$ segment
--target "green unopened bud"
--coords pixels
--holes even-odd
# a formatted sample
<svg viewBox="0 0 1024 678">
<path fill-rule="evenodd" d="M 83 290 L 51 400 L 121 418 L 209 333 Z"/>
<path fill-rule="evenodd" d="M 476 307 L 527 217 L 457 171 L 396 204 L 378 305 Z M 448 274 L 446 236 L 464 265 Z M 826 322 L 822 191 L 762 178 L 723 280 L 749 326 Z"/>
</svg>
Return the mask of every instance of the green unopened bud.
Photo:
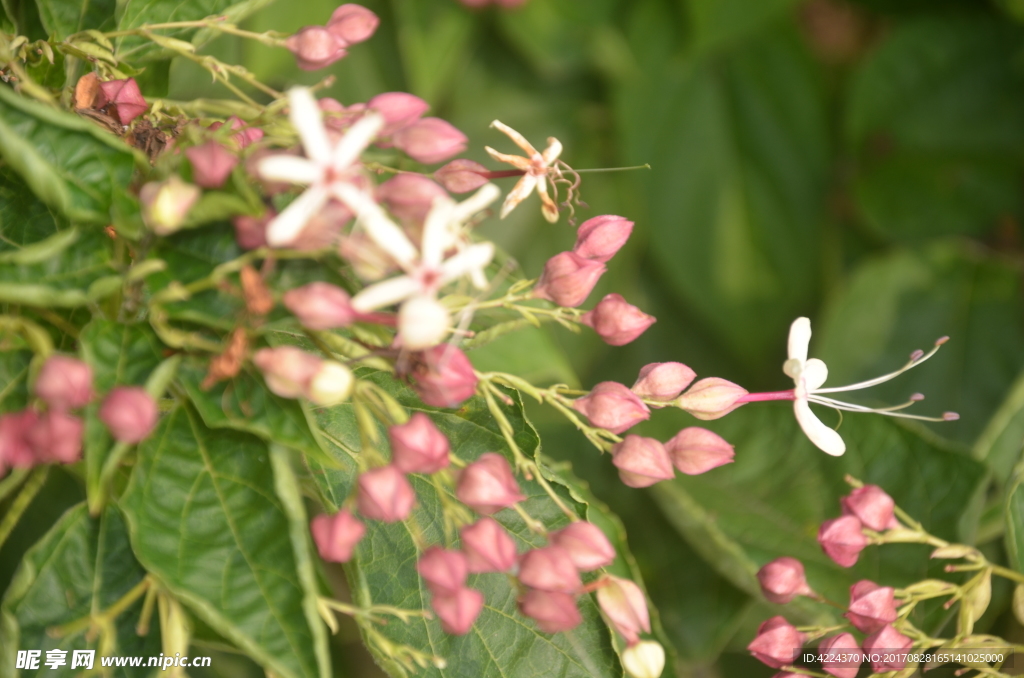
<svg viewBox="0 0 1024 678">
<path fill-rule="evenodd" d="M 981 554 L 974 548 L 966 545 L 958 544 L 952 544 L 947 546 L 938 548 L 931 553 L 931 559 L 947 559 L 974 558 Z"/>
<path fill-rule="evenodd" d="M 964 592 L 961 600 L 958 618 L 958 635 L 968 635 L 973 632 L 974 624 L 985 612 L 991 600 L 991 576 L 992 572 L 990 568 L 986 568 L 964 585 Z"/>
<path fill-rule="evenodd" d="M 175 232 L 182 226 L 190 210 L 202 193 L 198 187 L 183 181 L 175 174 L 168 179 L 162 182 L 151 182 L 144 185 L 140 191 L 143 219 L 148 227 L 159 235 L 167 235 Z"/>
<path fill-rule="evenodd" d="M 1024 624 L 1024 584 L 1018 584 L 1014 591 L 1012 607 L 1015 617 L 1019 623 Z"/>
<path fill-rule="evenodd" d="M 331 406 L 339 404 L 347 400 L 351 394 L 354 383 L 354 376 L 350 369 L 337 361 L 325 360 L 310 382 L 308 397 L 313 403 L 323 406 Z"/>
</svg>

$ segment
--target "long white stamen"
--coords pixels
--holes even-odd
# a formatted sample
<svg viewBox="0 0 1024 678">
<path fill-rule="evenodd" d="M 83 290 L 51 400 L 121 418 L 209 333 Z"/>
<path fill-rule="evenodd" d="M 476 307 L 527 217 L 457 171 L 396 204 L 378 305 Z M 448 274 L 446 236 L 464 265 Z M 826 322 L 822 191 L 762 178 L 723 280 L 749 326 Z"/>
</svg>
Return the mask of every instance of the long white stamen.
<svg viewBox="0 0 1024 678">
<path fill-rule="evenodd" d="M 936 353 L 945 341 L 945 337 L 936 342 L 935 346 L 927 353 L 915 360 L 913 359 L 896 371 L 865 381 L 840 387 L 820 388 L 815 390 L 815 393 L 835 393 L 868 388 L 888 381 L 926 361 Z"/>
<path fill-rule="evenodd" d="M 808 397 L 808 401 L 838 410 L 863 413 L 872 413 L 899 418 L 911 419 L 924 421 L 937 422 L 949 421 L 953 419 L 946 415 L 939 417 L 930 417 L 926 416 L 909 414 L 893 410 L 892 408 L 880 409 L 875 409 L 834 400 L 827 398 L 823 398 L 812 395 Z"/>
</svg>

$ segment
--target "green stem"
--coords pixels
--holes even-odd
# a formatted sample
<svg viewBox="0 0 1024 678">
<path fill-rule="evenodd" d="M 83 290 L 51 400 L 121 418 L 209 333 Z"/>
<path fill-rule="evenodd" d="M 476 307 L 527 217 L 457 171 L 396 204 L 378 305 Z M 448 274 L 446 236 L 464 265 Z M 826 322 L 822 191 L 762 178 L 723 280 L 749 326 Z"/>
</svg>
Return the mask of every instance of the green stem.
<svg viewBox="0 0 1024 678">
<path fill-rule="evenodd" d="M 34 469 L 9 508 L 0 525 L 0 547 L 2 547 L 22 516 L 45 483 L 50 469 L 48 464 Z"/>
</svg>

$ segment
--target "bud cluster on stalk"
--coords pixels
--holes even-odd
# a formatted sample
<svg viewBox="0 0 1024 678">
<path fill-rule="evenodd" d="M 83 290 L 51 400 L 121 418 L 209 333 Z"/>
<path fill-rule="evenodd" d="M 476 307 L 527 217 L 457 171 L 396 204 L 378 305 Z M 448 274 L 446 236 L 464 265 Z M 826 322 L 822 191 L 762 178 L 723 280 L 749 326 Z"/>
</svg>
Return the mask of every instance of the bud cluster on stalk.
<svg viewBox="0 0 1024 678">
<path fill-rule="evenodd" d="M 85 425 L 81 417 L 72 413 L 99 401 L 98 417 L 116 441 L 129 444 L 141 442 L 153 431 L 158 419 L 158 404 L 143 388 L 132 386 L 116 386 L 101 398 L 97 398 L 93 388 L 93 370 L 87 363 L 78 359 L 56 353 L 50 355 L 41 366 L 32 388 L 35 403 L 20 411 L 0 415 L 0 475 L 10 468 L 28 468 L 41 464 L 57 463 L 70 464 L 81 460 Z"/>
<path fill-rule="evenodd" d="M 973 575 L 962 585 L 928 578 L 899 589 L 862 578 L 850 586 L 847 604 L 832 603 L 813 590 L 806 579 L 803 562 L 791 557 L 780 557 L 767 563 L 756 573 L 763 595 L 771 603 L 786 604 L 801 596 L 842 608 L 848 631 L 842 626 L 795 627 L 781 615 L 763 622 L 747 649 L 756 658 L 770 667 L 783 670 L 777 676 L 804 675 L 807 668 L 796 665 L 804 645 L 816 639 L 821 671 L 837 678 L 857 678 L 864 663 L 869 664 L 872 674 L 915 670 L 905 651 L 940 646 L 949 649 L 1003 642 L 992 637 L 971 636 L 973 623 L 988 607 L 992 568 L 977 549 L 967 546 L 947 543 L 925 532 L 921 526 L 911 520 L 906 526 L 898 517 L 894 500 L 881 488 L 847 479 L 857 487 L 840 501 L 844 515 L 823 523 L 817 540 L 829 558 L 844 567 L 854 566 L 862 549 L 869 543 L 921 543 L 936 546 L 931 558 L 966 559 L 975 565 L 962 568 L 947 566 L 947 573 L 966 568 Z M 944 608 L 960 602 L 956 636 L 950 639 L 931 638 L 916 628 L 910 614 L 918 602 L 948 596 Z"/>
</svg>

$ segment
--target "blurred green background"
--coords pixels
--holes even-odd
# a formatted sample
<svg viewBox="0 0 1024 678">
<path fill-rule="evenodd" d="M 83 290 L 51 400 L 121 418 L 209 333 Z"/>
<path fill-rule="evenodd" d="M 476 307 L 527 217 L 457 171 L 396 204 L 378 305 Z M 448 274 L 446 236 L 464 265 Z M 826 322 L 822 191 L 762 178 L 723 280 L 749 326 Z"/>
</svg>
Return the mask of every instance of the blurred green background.
<svg viewBox="0 0 1024 678">
<path fill-rule="evenodd" d="M 205 48 L 227 61 L 243 63 L 276 88 L 337 77 L 323 93 L 349 105 L 395 89 L 415 93 L 470 137 L 468 156 L 498 170 L 482 147 L 515 150 L 489 123 L 500 118 L 540 146 L 549 135 L 564 142 L 563 159 L 577 169 L 650 164 L 651 170 L 583 175 L 581 219 L 610 212 L 636 220 L 635 236 L 615 258 L 587 306 L 615 290 L 659 320 L 629 347 L 608 348 L 593 335 L 548 328 L 516 334 L 469 354 L 477 368 L 514 371 L 542 383 L 565 382 L 587 388 L 609 378 L 629 385 L 646 362 L 684 361 L 702 376 L 722 376 L 755 391 L 790 387 L 781 371 L 789 323 L 800 314 L 811 317 L 815 333 L 810 353 L 828 362 L 831 385 L 873 376 L 902 365 L 910 352 L 948 334 L 953 339 L 932 361 L 898 380 L 852 397 L 865 404 L 897 403 L 918 390 L 929 398 L 915 408 L 929 414 L 958 410 L 960 422 L 910 427 L 878 417 L 850 414 L 839 428 L 850 448 L 844 458 L 829 458 L 806 442 L 785 403 L 752 404 L 709 426 L 737 445 L 734 465 L 641 491 L 622 487 L 611 464 L 547 409 L 531 410 L 549 456 L 567 461 L 623 519 L 675 659 L 671 669 L 679 676 L 754 678 L 773 674 L 744 652 L 759 622 L 776 613 L 804 623 L 834 621 L 836 612 L 817 604 L 767 605 L 758 594 L 754 572 L 769 559 L 788 554 L 804 560 L 812 587 L 845 604 L 848 586 L 861 577 L 896 586 L 942 573 L 917 546 L 868 549 L 852 572 L 831 564 L 814 541 L 819 523 L 838 514 L 846 473 L 880 485 L 938 536 L 981 545 L 987 556 L 1019 567 L 1018 553 L 1004 547 L 1007 497 L 1018 490 L 1024 420 L 1024 321 L 1021 286 L 1024 161 L 1024 1 L 1018 0 L 529 0 L 522 8 L 469 10 L 454 0 L 366 0 L 382 20 L 378 34 L 326 71 L 299 72 L 290 53 L 222 37 Z M 536 277 L 548 257 L 573 245 L 574 228 L 545 223 L 533 196 L 504 221 L 488 223 L 483 231 L 518 259 L 524 276 Z M 325 22 L 337 3 L 330 0 L 277 0 L 245 22 L 249 29 L 287 31 Z M 351 625 L 334 646 L 339 675 L 379 676 Z M 224 96 L 204 72 L 183 61 L 172 64 L 169 97 Z M 976 628 L 1024 642 L 1024 632 L 1009 611 L 1010 590 L 996 586 L 992 606 Z M 636 431 L 664 439 L 697 422 L 684 413 L 659 411 Z M 951 614 L 924 608 L 915 621 L 934 635 L 951 634 Z M 245 667 L 226 656 L 214 663 L 219 675 L 243 676 Z M 12 550 L 36 537 L 27 526 L 12 538 Z M 0 564 L 0 582 L 8 579 L 13 560 Z"/>
</svg>

